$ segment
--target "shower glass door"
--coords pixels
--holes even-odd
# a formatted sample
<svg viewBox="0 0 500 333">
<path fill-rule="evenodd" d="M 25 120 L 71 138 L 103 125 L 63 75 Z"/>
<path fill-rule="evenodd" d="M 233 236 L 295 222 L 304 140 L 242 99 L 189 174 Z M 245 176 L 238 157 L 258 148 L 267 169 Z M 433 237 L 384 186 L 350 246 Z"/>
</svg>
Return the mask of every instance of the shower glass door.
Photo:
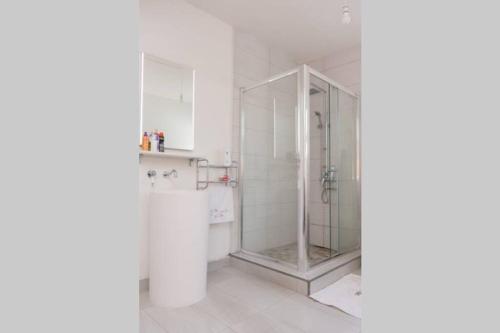
<svg viewBox="0 0 500 333">
<path fill-rule="evenodd" d="M 298 97 L 296 72 L 243 90 L 241 96 L 241 157 L 242 161 L 241 186 L 242 250 L 252 254 L 296 268 L 298 259 L 297 231 L 298 227 L 298 193 L 297 186 L 299 157 L 297 147 L 297 103 Z"/>
<path fill-rule="evenodd" d="M 309 91 L 310 121 L 309 129 L 310 137 L 310 161 L 309 180 L 310 184 L 308 233 L 309 237 L 308 252 L 308 258 L 309 266 L 313 266 L 339 254 L 359 248 L 360 242 L 359 158 L 358 137 L 359 130 L 357 101 L 356 97 L 311 74 Z"/>
<path fill-rule="evenodd" d="M 332 124 L 335 134 L 330 137 L 332 161 L 336 168 L 336 183 L 335 188 L 337 200 L 336 206 L 337 211 L 332 210 L 331 246 L 340 253 L 348 252 L 360 248 L 361 242 L 360 192 L 359 183 L 360 176 L 359 165 L 359 114 L 357 98 L 348 93 L 331 86 L 331 94 L 336 96 L 336 101 L 332 101 L 331 109 L 335 114 L 334 119 L 336 120 Z"/>
<path fill-rule="evenodd" d="M 308 233 L 309 237 L 308 248 L 308 260 L 309 266 L 314 266 L 330 258 L 338 253 L 338 233 L 332 231 L 338 220 L 338 193 L 336 189 L 337 158 L 335 145 L 336 123 L 338 93 L 336 88 L 331 87 L 329 83 L 314 75 L 310 75 L 309 101 L 310 111 L 309 131 L 310 135 L 310 157 L 309 180 L 310 184 Z"/>
</svg>

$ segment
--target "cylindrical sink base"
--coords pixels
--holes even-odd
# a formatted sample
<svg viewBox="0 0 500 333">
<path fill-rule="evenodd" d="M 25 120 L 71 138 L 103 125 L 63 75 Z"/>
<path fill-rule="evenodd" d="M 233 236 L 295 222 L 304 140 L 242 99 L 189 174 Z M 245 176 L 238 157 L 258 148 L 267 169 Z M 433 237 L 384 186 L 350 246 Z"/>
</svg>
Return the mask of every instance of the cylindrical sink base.
<svg viewBox="0 0 500 333">
<path fill-rule="evenodd" d="M 208 199 L 206 191 L 173 191 L 160 193 L 151 193 L 150 200 L 150 215 L 149 219 L 150 225 L 150 266 L 149 287 L 150 299 L 155 306 L 166 307 L 179 307 L 188 306 L 197 302 L 204 298 L 206 294 L 208 227 Z"/>
</svg>

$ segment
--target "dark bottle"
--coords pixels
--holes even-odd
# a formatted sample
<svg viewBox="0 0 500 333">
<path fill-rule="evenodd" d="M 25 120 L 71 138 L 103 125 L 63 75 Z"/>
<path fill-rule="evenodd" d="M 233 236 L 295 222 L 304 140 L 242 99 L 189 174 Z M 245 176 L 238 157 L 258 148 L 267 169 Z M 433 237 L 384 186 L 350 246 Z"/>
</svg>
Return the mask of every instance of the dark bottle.
<svg viewBox="0 0 500 333">
<path fill-rule="evenodd" d="M 158 146 L 159 144 L 158 148 L 159 152 L 164 152 L 164 134 L 165 133 L 161 132 L 159 134 L 159 139 Z"/>
</svg>

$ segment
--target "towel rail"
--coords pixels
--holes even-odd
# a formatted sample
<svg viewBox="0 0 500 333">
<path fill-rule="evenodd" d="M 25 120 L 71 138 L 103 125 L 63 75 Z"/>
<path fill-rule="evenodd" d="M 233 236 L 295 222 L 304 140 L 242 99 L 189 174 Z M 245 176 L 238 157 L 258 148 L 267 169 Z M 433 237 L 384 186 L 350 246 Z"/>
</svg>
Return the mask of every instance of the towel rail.
<svg viewBox="0 0 500 333">
<path fill-rule="evenodd" d="M 209 160 L 202 158 L 195 158 L 189 160 L 191 165 L 194 161 L 196 164 L 196 190 L 204 190 L 208 188 L 209 184 L 223 184 L 226 186 L 230 186 L 234 188 L 238 186 L 238 163 L 234 160 L 230 166 L 218 165 L 209 164 Z M 210 169 L 221 169 L 225 170 L 224 175 L 217 180 L 211 180 L 211 176 Z M 206 169 L 205 175 L 205 179 L 203 181 L 200 177 L 200 169 Z M 231 172 L 232 169 L 235 172 Z"/>
</svg>

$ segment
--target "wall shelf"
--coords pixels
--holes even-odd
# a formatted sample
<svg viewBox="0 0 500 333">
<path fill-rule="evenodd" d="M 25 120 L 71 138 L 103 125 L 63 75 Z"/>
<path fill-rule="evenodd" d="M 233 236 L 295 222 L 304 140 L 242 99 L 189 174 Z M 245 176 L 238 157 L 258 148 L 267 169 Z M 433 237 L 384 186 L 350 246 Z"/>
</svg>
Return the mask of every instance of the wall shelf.
<svg viewBox="0 0 500 333">
<path fill-rule="evenodd" d="M 190 164 L 195 161 L 196 165 L 196 186 L 197 190 L 204 190 L 208 188 L 209 184 L 223 184 L 226 186 L 230 186 L 234 188 L 238 186 L 238 164 L 236 161 L 232 161 L 232 164 L 228 166 L 221 165 L 217 165 L 209 164 L 208 159 L 198 158 L 194 158 L 190 160 Z M 224 176 L 228 178 L 227 180 L 220 179 L 216 180 L 211 179 L 210 170 L 213 169 L 224 169 Z M 203 181 L 200 176 L 200 169 L 205 169 L 205 178 Z M 233 175 L 230 174 L 233 173 Z"/>
<path fill-rule="evenodd" d="M 189 159 L 187 160 L 195 159 L 202 159 L 202 157 L 194 156 L 193 156 L 191 152 L 175 151 L 156 152 L 146 151 L 139 150 L 139 157 L 144 157 L 165 158 Z"/>
</svg>

